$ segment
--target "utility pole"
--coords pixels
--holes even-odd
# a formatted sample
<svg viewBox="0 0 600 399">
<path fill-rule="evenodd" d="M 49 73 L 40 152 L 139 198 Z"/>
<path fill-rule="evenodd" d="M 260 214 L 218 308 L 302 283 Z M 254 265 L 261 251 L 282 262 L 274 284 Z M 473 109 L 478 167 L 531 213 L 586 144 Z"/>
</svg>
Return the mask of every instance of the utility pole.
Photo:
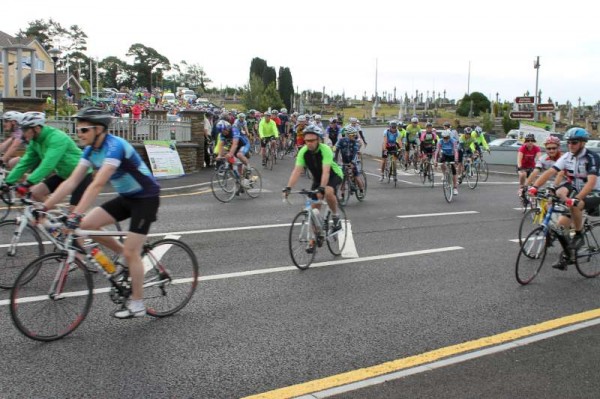
<svg viewBox="0 0 600 399">
<path fill-rule="evenodd" d="M 534 121 L 538 122 L 538 117 L 537 106 L 539 102 L 538 97 L 538 90 L 539 70 L 540 65 L 539 61 L 539 57 L 538 55 L 536 59 L 534 62 L 534 69 L 536 69 L 536 82 L 534 100 Z"/>
</svg>

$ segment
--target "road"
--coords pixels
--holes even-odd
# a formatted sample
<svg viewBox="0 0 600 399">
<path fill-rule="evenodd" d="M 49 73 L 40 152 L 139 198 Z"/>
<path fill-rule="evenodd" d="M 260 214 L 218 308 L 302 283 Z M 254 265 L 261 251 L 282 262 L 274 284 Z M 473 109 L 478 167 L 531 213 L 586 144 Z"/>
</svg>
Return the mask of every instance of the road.
<svg viewBox="0 0 600 399">
<path fill-rule="evenodd" d="M 242 196 L 225 205 L 215 201 L 207 184 L 163 195 L 158 223 L 153 226 L 152 235 L 157 238 L 176 231 L 193 248 L 199 260 L 202 278 L 194 299 L 176 316 L 159 320 L 148 318 L 123 321 L 110 317 L 114 307 L 106 294 L 97 295 L 87 319 L 73 334 L 60 341 L 44 344 L 25 339 L 11 324 L 5 292 L 0 292 L 0 350 L 1 356 L 0 397 L 192 398 L 293 397 L 317 398 L 335 395 L 341 398 L 487 397 L 500 398 L 597 397 L 600 389 L 596 364 L 599 356 L 598 295 L 600 280 L 583 279 L 573 268 L 563 273 L 546 266 L 532 284 L 523 288 L 515 281 L 516 233 L 521 214 L 517 209 L 516 186 L 513 176 L 493 175 L 473 191 L 461 185 L 460 193 L 451 204 L 446 203 L 440 187 L 424 188 L 415 175 L 402 175 L 398 187 L 377 183 L 377 161 L 366 160 L 370 188 L 363 204 L 352 198 L 346 209 L 356 250 L 346 258 L 334 258 L 324 247 L 318 251 L 314 265 L 305 272 L 294 268 L 286 248 L 289 223 L 302 204 L 298 197 L 293 205 L 283 204 L 280 194 L 293 164 L 286 158 L 271 171 L 263 170 L 265 195 L 255 200 Z M 579 328 L 588 319 L 590 326 L 565 333 L 564 327 Z M 383 375 L 393 379 L 384 383 L 369 378 Z"/>
</svg>

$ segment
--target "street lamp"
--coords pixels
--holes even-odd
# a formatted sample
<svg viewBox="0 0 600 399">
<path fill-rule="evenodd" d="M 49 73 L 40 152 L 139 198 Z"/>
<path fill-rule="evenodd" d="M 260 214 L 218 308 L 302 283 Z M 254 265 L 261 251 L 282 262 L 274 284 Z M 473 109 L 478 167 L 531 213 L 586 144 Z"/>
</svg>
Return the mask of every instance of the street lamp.
<svg viewBox="0 0 600 399">
<path fill-rule="evenodd" d="M 538 120 L 537 104 L 539 103 L 538 92 L 539 70 L 540 66 L 539 56 L 538 55 L 535 61 L 534 59 L 534 69 L 536 69 L 536 86 L 534 96 L 534 119 L 537 123 Z"/>
<path fill-rule="evenodd" d="M 49 53 L 53 61 L 54 67 L 54 110 L 55 118 L 56 120 L 58 116 L 58 112 L 57 105 L 58 107 L 57 86 L 57 70 L 56 66 L 60 55 L 61 54 L 61 50 L 57 48 L 53 48 L 49 50 Z"/>
</svg>

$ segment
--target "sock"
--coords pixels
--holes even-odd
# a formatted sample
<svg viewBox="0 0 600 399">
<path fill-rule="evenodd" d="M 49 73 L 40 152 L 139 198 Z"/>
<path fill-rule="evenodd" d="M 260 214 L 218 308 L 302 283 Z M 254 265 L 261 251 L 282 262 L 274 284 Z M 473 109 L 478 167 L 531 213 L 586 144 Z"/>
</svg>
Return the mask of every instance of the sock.
<svg viewBox="0 0 600 399">
<path fill-rule="evenodd" d="M 139 299 L 141 300 L 130 300 L 128 304 L 129 311 L 136 312 L 146 309 L 145 308 L 143 300 Z"/>
</svg>

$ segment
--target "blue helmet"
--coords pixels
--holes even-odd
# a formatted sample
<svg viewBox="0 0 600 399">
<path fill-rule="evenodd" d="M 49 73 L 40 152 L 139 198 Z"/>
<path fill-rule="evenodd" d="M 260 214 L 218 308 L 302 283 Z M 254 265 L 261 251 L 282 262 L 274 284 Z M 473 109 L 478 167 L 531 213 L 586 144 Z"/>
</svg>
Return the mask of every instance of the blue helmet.
<svg viewBox="0 0 600 399">
<path fill-rule="evenodd" d="M 222 120 L 218 122 L 216 126 L 217 130 L 219 133 L 223 133 L 225 131 L 230 131 L 231 129 L 231 125 L 229 122 Z"/>
<path fill-rule="evenodd" d="M 587 142 L 589 138 L 589 134 L 585 129 L 578 127 L 573 127 L 567 131 L 564 137 L 565 140 L 578 140 L 582 141 Z"/>
<path fill-rule="evenodd" d="M 316 134 L 321 140 L 323 137 L 323 135 L 321 129 L 317 126 L 312 124 L 303 129 L 303 133 L 304 135 L 309 134 Z"/>
</svg>

